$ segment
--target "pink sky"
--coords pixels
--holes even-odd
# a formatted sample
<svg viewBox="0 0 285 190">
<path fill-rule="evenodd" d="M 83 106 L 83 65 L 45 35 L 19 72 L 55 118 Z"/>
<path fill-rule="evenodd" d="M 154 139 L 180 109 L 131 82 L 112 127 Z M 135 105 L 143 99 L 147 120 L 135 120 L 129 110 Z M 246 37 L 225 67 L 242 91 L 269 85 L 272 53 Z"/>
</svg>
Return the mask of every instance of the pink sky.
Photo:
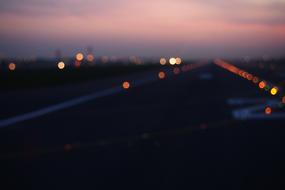
<svg viewBox="0 0 285 190">
<path fill-rule="evenodd" d="M 234 0 L 230 1 L 222 0 L 206 0 L 202 1 L 196 0 L 146 0 L 142 1 L 134 0 L 41 0 L 12 0 L 0 3 L 0 22 L 1 26 L 0 33 L 0 56 L 52 56 L 55 49 L 60 48 L 67 56 L 87 46 L 93 46 L 98 54 L 111 55 L 129 55 L 162 56 L 177 55 L 193 57 L 238 56 L 260 56 L 265 55 L 282 56 L 285 46 L 285 0 Z"/>
</svg>

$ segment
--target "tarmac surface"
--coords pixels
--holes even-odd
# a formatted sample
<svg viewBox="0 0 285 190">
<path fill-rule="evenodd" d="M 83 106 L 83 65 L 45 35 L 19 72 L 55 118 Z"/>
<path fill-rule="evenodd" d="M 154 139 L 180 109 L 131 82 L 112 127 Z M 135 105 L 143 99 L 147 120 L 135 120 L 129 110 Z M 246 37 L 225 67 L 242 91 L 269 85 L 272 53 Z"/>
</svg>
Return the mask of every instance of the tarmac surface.
<svg viewBox="0 0 285 190">
<path fill-rule="evenodd" d="M 113 78 L 45 88 L 39 90 L 13 91 L 1 94 L 0 138 L 1 155 L 0 160 L 2 185 L 9 185 L 10 189 L 284 189 L 285 175 L 285 127 L 282 107 L 272 108 L 272 114 L 267 115 L 263 112 L 268 102 L 280 101 L 280 97 L 273 97 L 269 93 L 259 89 L 257 85 L 211 62 L 200 62 L 174 68 L 164 68 Z M 259 114 L 259 118 L 252 118 L 250 113 L 246 113 L 242 119 L 234 116 L 235 111 L 244 110 L 257 105 L 265 106 L 251 114 Z M 264 76 L 264 70 L 257 68 L 246 68 L 253 74 Z M 275 73 L 267 79 L 275 82 L 283 80 Z M 121 84 L 127 80 L 131 87 L 125 90 Z M 163 70 L 165 79 L 159 79 L 158 74 Z M 280 117 L 273 118 L 277 111 Z"/>
</svg>

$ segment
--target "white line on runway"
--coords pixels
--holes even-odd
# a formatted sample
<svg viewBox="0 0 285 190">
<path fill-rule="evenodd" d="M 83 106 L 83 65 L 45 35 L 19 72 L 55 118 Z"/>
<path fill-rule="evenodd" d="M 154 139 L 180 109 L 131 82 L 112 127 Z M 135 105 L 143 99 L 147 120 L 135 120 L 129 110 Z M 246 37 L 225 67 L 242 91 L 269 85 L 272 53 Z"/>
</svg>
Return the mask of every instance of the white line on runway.
<svg viewBox="0 0 285 190">
<path fill-rule="evenodd" d="M 112 95 L 124 91 L 124 90 L 121 86 L 117 86 L 99 92 L 95 92 L 87 95 L 76 98 L 60 103 L 36 110 L 31 112 L 16 116 L 6 119 L 0 120 L 0 128 L 4 128 L 21 122 L 37 118 L 51 113 L 65 109 L 91 101 L 100 98 Z M 132 83 L 132 88 L 135 87 L 157 80 L 157 79 L 153 77 L 149 77 L 149 78 L 142 79 L 140 80 L 136 80 L 136 82 Z"/>
<path fill-rule="evenodd" d="M 4 128 L 19 123 L 29 120 L 37 118 L 51 113 L 72 107 L 100 98 L 108 96 L 122 92 L 124 89 L 120 86 L 116 86 L 99 92 L 95 92 L 87 95 L 76 98 L 60 103 L 36 110 L 31 112 L 5 119 L 1 120 L 0 121 L 0 128 Z M 150 76 L 142 79 L 137 79 L 131 83 L 131 88 L 132 88 L 145 84 L 159 80 L 158 79 L 154 73 L 155 72 L 150 73 L 149 72 Z M 207 64 L 207 61 L 202 61 L 195 64 L 192 64 L 191 70 L 198 68 Z M 167 74 L 167 76 L 174 76 L 172 71 L 170 70 L 164 70 Z"/>
</svg>

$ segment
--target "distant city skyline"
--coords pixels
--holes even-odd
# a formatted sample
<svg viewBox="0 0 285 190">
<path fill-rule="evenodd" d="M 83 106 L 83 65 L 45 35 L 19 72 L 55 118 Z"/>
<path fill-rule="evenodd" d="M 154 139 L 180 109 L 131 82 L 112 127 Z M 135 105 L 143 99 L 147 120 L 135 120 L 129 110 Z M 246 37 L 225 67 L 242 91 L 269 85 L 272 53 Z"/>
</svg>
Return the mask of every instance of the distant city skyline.
<svg viewBox="0 0 285 190">
<path fill-rule="evenodd" d="M 285 42 L 285 0 L 234 0 L 230 1 L 222 0 L 158 0 L 154 1 L 148 0 L 143 1 L 133 0 L 60 0 L 11 0 L 0 3 L 0 57 L 54 57 L 57 49 L 61 50 L 63 56 L 71 56 L 89 46 L 94 47 L 94 54 L 103 55 L 130 56 L 130 55 L 151 57 L 168 56 L 181 56 L 187 58 L 199 58 L 255 56 L 284 56 Z"/>
</svg>

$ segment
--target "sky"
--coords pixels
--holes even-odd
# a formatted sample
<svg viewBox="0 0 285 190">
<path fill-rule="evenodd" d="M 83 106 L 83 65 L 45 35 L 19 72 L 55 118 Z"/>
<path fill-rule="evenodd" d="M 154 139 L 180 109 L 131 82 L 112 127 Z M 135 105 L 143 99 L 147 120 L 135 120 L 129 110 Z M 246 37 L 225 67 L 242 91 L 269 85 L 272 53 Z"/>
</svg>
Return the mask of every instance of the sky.
<svg viewBox="0 0 285 190">
<path fill-rule="evenodd" d="M 285 52 L 285 0 L 165 0 L 34 0 L 0 0 L 0 57 L 31 57 L 40 56 L 53 57 L 56 49 L 60 49 L 64 56 L 69 56 L 89 46 L 94 48 L 94 53 L 100 55 L 108 55 L 127 56 L 131 55 L 142 56 L 171 56 L 196 57 L 206 58 L 211 57 L 270 56 L 284 56 Z"/>
</svg>

